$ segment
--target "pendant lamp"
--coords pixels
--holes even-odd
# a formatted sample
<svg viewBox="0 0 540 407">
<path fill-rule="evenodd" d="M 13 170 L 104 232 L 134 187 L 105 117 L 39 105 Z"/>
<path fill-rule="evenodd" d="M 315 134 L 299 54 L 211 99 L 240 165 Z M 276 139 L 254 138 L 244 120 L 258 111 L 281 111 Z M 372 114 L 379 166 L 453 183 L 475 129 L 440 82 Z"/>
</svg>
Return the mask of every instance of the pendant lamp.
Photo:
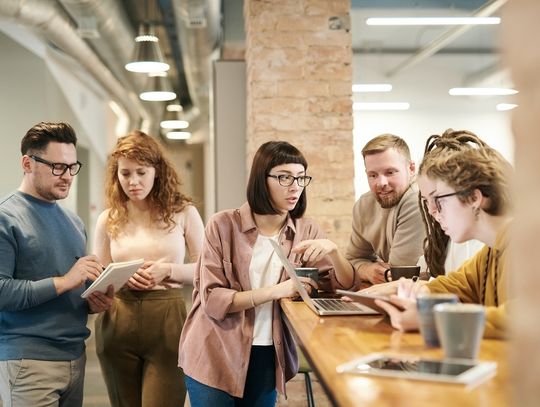
<svg viewBox="0 0 540 407">
<path fill-rule="evenodd" d="M 155 73 L 150 73 L 148 77 L 146 85 L 143 92 L 139 96 L 140 99 L 146 101 L 168 101 L 172 100 L 176 98 L 176 94 L 173 90 L 171 86 L 166 73 L 164 72 L 159 72 Z"/>
<path fill-rule="evenodd" d="M 165 72 L 171 67 L 164 60 L 159 44 L 159 39 L 155 34 L 155 30 L 153 25 L 146 23 L 142 23 L 139 27 L 139 34 L 135 39 L 135 46 L 131 62 L 125 65 L 125 69 L 132 72 L 145 73 Z"/>
<path fill-rule="evenodd" d="M 160 123 L 161 128 L 166 129 L 184 129 L 189 127 L 189 122 L 184 119 L 182 113 L 183 108 L 178 102 L 174 102 L 167 105 L 162 119 Z"/>
</svg>

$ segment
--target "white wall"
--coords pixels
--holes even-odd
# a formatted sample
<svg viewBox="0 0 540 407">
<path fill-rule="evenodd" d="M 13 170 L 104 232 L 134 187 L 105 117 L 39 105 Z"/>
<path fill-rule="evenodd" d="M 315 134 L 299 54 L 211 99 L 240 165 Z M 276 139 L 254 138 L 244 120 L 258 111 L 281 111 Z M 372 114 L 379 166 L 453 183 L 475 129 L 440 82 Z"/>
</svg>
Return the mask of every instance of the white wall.
<svg viewBox="0 0 540 407">
<path fill-rule="evenodd" d="M 510 126 L 510 112 L 497 111 L 494 106 L 500 102 L 512 102 L 510 98 L 496 97 L 487 98 L 455 97 L 447 95 L 449 88 L 463 86 L 469 72 L 470 77 L 479 77 L 476 73 L 495 63 L 493 56 L 449 55 L 436 55 L 409 69 L 393 77 L 386 77 L 384 73 L 407 57 L 402 55 L 380 56 L 355 55 L 353 61 L 354 67 L 354 83 L 390 83 L 394 86 L 392 92 L 375 94 L 353 94 L 353 101 L 409 102 L 411 106 L 408 111 L 396 111 L 376 112 L 366 111 L 354 113 L 355 187 L 356 197 L 369 190 L 360 149 L 372 138 L 383 133 L 391 133 L 402 137 L 409 145 L 413 159 L 418 163 L 421 161 L 426 139 L 433 134 L 440 134 L 450 127 L 456 130 L 471 130 L 513 163 L 514 144 Z"/>
<path fill-rule="evenodd" d="M 84 78 L 85 74 L 77 71 L 77 65 L 51 49 L 32 33 L 12 24 L 0 21 L 0 118 L 2 125 L 0 158 L 0 196 L 4 196 L 20 186 L 22 175 L 21 167 L 20 141 L 28 129 L 40 121 L 65 121 L 73 126 L 78 136 L 80 147 L 88 150 L 88 162 L 84 162 L 83 171 L 89 171 L 88 185 L 79 185 L 77 178 L 67 199 L 59 202 L 64 206 L 82 215 L 83 219 L 88 219 L 86 226 L 90 241 L 97 215 L 103 206 L 103 174 L 105 155 L 105 141 L 108 136 L 111 119 L 109 109 L 103 93 L 90 79 Z M 77 204 L 78 188 L 83 188 L 89 199 L 86 207 L 80 208 Z"/>
</svg>

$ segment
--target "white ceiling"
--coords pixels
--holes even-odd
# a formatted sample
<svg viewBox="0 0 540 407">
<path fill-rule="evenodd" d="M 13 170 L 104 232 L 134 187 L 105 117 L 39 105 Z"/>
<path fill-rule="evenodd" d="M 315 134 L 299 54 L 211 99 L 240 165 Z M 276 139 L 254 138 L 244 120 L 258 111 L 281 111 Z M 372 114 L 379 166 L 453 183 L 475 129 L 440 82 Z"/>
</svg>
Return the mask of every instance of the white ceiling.
<svg viewBox="0 0 540 407">
<path fill-rule="evenodd" d="M 392 7 L 391 1 L 379 1 L 387 7 L 379 8 L 368 7 L 373 1 L 353 1 L 353 7 L 351 11 L 351 30 L 352 34 L 354 83 L 390 83 L 394 86 L 392 92 L 386 93 L 354 94 L 354 100 L 366 102 L 376 101 L 409 102 L 412 110 L 440 108 L 455 111 L 486 112 L 495 110 L 495 104 L 503 102 L 513 102 L 512 97 L 455 97 L 447 95 L 450 87 L 479 86 L 493 86 L 504 87 L 512 85 L 505 70 L 501 69 L 498 41 L 501 25 L 475 26 L 467 30 L 432 56 L 418 59 L 416 63 L 406 68 L 399 68 L 402 64 L 412 58 L 414 54 L 454 28 L 450 27 L 424 26 L 368 26 L 365 22 L 368 17 L 436 16 L 471 16 L 476 8 L 492 2 L 470 1 L 469 5 L 475 8 L 456 8 L 454 2 L 442 1 L 431 1 L 401 2 L 401 7 Z M 420 3 L 429 3 L 431 7 L 421 7 Z M 492 16 L 500 16 L 500 12 L 496 12 Z"/>
</svg>

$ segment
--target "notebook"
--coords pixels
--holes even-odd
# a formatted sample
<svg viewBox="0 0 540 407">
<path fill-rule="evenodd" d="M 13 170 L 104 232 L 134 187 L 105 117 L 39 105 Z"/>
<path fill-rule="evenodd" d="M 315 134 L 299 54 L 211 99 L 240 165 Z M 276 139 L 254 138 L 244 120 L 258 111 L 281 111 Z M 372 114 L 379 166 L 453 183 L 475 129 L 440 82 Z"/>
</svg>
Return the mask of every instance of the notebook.
<svg viewBox="0 0 540 407">
<path fill-rule="evenodd" d="M 297 276 L 293 266 L 283 252 L 276 241 L 269 239 L 269 240 L 273 247 L 291 280 L 293 281 L 301 297 L 306 305 L 314 312 L 319 315 L 376 315 L 380 313 L 358 303 L 344 301 L 340 299 L 316 298 L 311 298 Z"/>
<path fill-rule="evenodd" d="M 118 291 L 140 267 L 144 263 L 144 259 L 139 259 L 135 260 L 123 262 L 110 263 L 100 275 L 81 295 L 82 298 L 86 298 L 95 291 L 106 292 L 109 285 L 113 285 L 114 289 L 114 292 Z"/>
</svg>

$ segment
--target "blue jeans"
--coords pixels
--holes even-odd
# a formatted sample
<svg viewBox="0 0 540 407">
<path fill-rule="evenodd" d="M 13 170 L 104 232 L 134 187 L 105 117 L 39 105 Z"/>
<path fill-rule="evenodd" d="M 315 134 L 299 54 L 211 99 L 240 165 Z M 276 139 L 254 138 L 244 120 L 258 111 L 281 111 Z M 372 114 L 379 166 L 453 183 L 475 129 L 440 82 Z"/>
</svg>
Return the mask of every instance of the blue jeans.
<svg viewBox="0 0 540 407">
<path fill-rule="evenodd" d="M 186 375 L 185 381 L 189 396 L 190 402 L 192 407 L 211 407 L 215 406 L 226 407 L 274 407 L 277 399 L 277 393 L 275 387 L 275 351 L 273 346 L 252 346 L 243 398 L 234 397 L 223 391 L 203 384 Z"/>
</svg>

